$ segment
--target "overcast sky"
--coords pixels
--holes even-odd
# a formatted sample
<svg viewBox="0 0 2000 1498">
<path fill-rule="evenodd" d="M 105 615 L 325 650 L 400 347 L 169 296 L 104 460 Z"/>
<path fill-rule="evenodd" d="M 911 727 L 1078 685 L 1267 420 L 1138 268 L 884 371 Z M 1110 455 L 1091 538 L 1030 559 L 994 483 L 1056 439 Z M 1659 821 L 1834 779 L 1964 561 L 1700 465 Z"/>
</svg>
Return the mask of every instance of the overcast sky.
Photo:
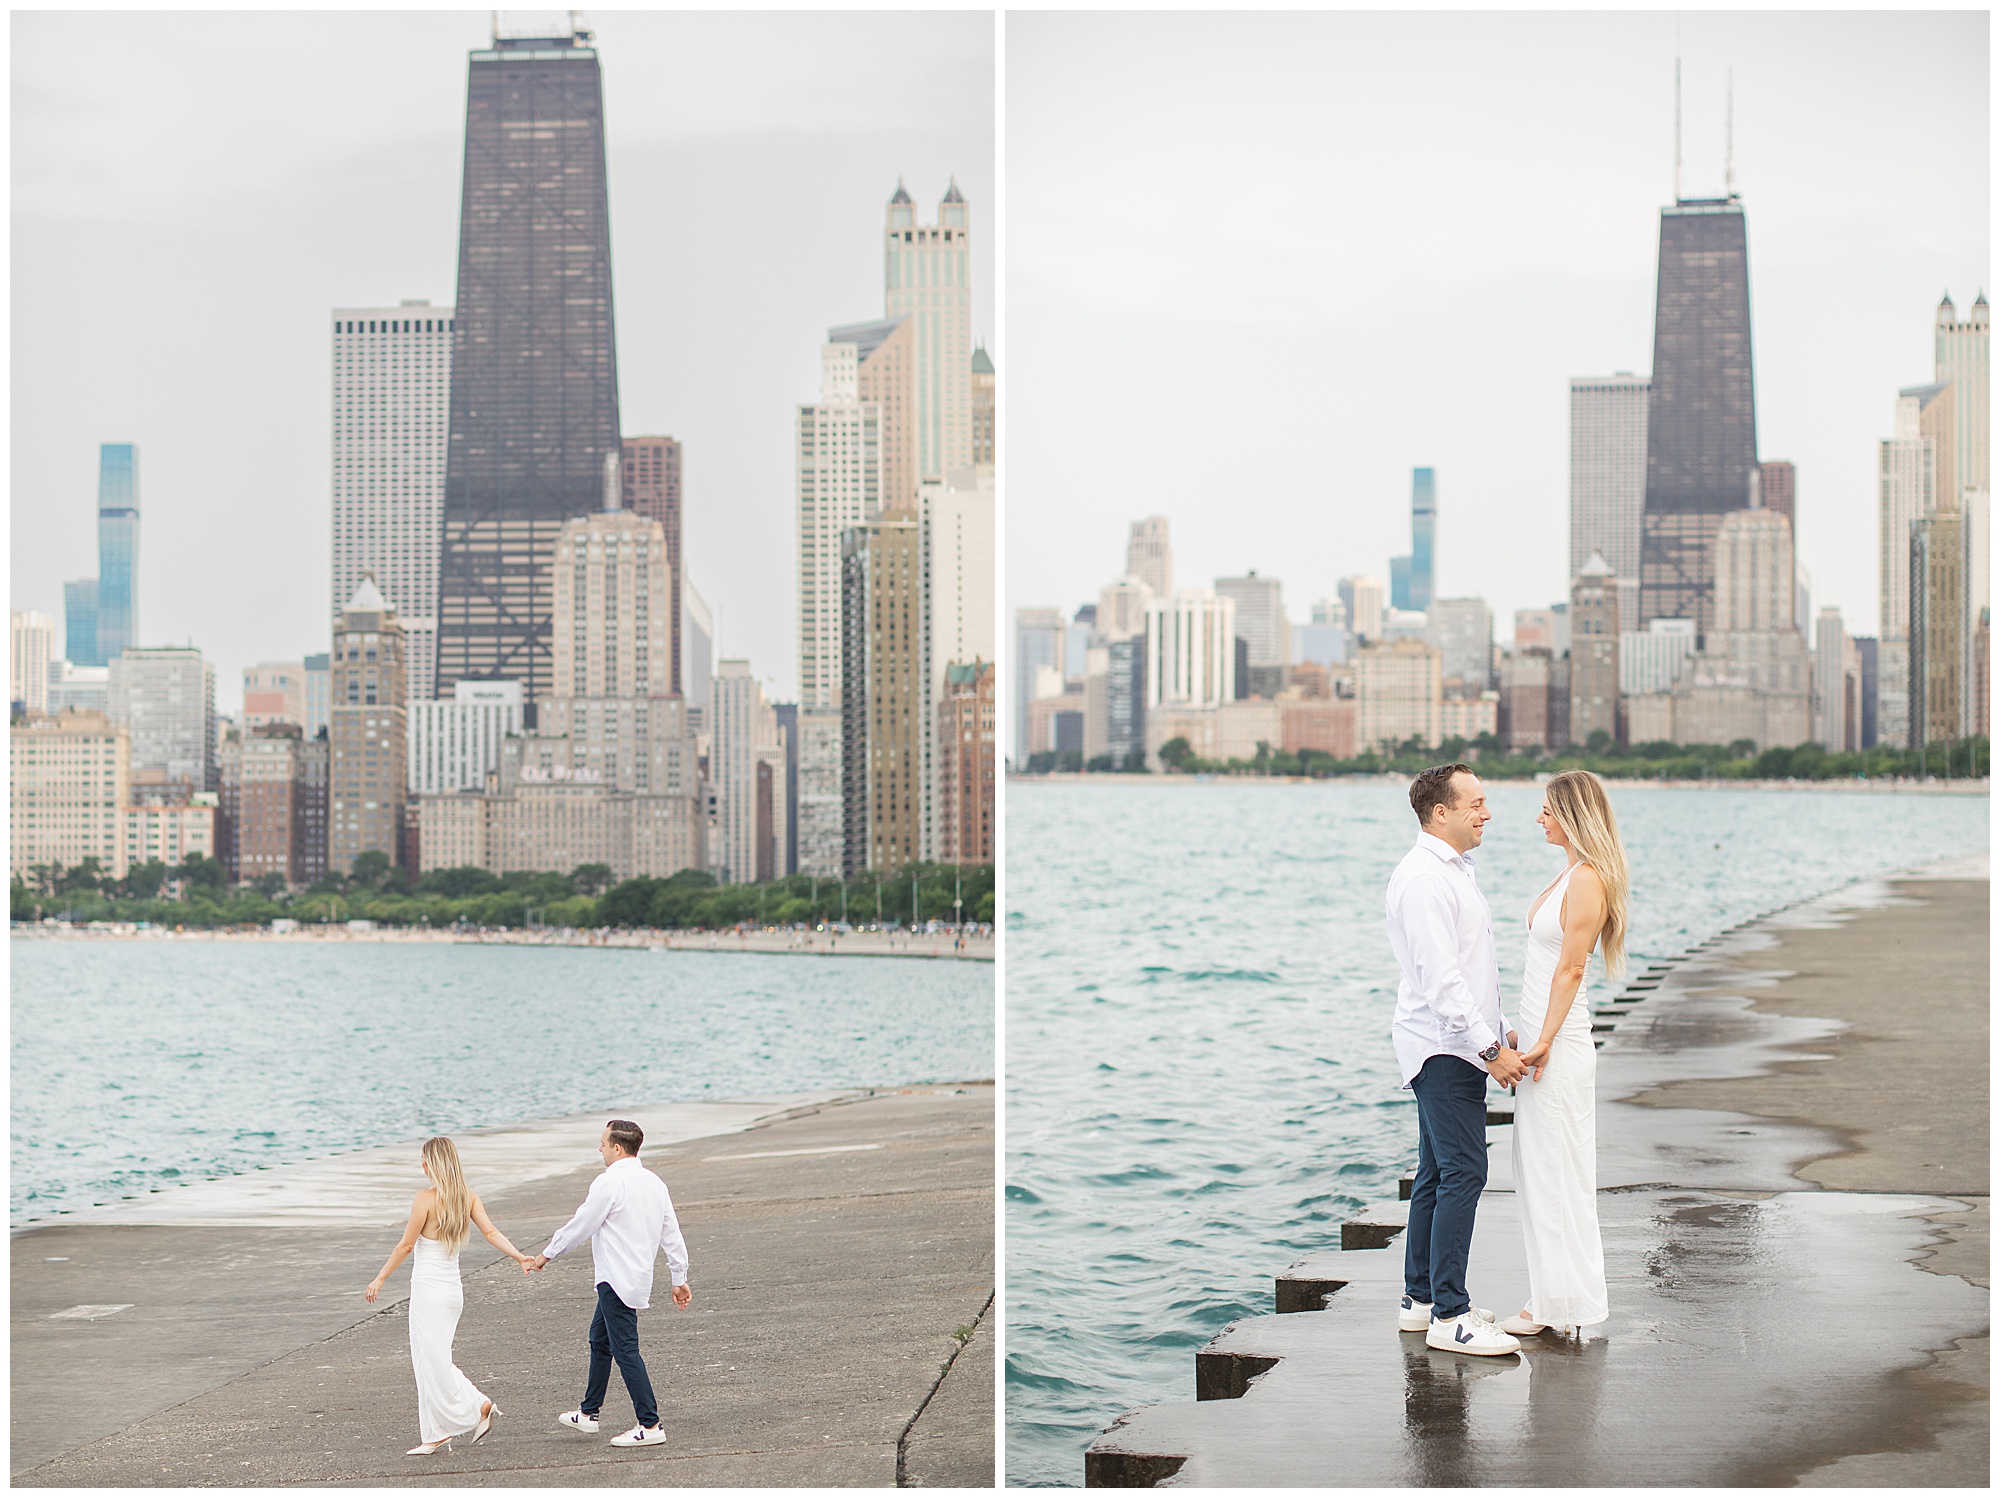
<svg viewBox="0 0 2000 1498">
<path fill-rule="evenodd" d="M 1388 574 L 1388 557 L 1407 551 L 1411 467 L 1437 469 L 1440 595 L 1484 595 L 1506 640 L 1514 611 L 1567 596 L 1568 378 L 1650 368 L 1659 209 L 1672 198 L 1674 16 L 1666 14 L 1013 15 L 1008 21 L 1007 597 L 1010 607 L 1087 602 L 1122 569 L 1127 522 L 1155 511 L 1171 518 L 1177 587 L 1253 569 L 1281 578 L 1294 620 L 1347 573 Z M 1933 309 L 1948 288 L 1962 312 L 1988 280 L 1988 23 L 1985 14 L 1683 13 L 1686 194 L 1722 190 L 1726 69 L 1735 69 L 1735 173 L 1748 218 L 1759 456 L 1797 462 L 1800 550 L 1819 604 L 1839 604 L 1852 631 L 1872 634 L 1878 617 L 1877 458 L 1899 388 L 1931 379 Z"/>
<path fill-rule="evenodd" d="M 242 666 L 328 648 L 330 632 L 330 308 L 454 296 L 467 53 L 488 41 L 489 11 L 448 13 L 19 13 L 12 16 L 12 606 L 61 615 L 61 581 L 94 574 L 97 444 L 130 440 L 141 448 L 141 643 L 195 642 L 218 664 L 218 706 L 240 705 Z M 993 19 L 981 13 L 667 13 L 589 12 L 603 59 L 622 414 L 626 433 L 671 433 L 686 444 L 685 543 L 690 578 L 721 616 L 722 649 L 744 655 L 781 700 L 796 699 L 792 407 L 818 397 L 819 348 L 828 326 L 882 315 L 882 215 L 901 175 L 930 223 L 953 172 L 974 214 L 974 336 L 993 342 Z"/>
</svg>

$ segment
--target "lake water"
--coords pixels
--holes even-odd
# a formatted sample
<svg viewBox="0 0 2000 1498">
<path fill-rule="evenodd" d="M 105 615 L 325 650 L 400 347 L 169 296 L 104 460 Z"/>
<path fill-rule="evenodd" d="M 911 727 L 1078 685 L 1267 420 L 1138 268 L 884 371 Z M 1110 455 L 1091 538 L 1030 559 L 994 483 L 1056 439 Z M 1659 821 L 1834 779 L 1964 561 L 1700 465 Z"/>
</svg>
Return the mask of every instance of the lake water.
<svg viewBox="0 0 2000 1498">
<path fill-rule="evenodd" d="M 1416 835 L 1404 787 L 1386 783 L 1084 786 L 1012 782 L 1006 832 L 1007 1130 L 1007 1467 L 1009 1483 L 1080 1485 L 1084 1450 L 1101 1428 L 1132 1405 L 1192 1396 L 1192 1352 L 1233 1319 L 1269 1311 L 1272 1276 L 1307 1249 L 1337 1246 L 1339 1223 L 1364 1204 L 1390 1198 L 1415 1152 L 1414 1104 L 1400 1086 L 1388 1034 L 1398 976 L 1382 920 L 1384 882 Z M 1612 787 L 1633 874 L 1633 966 L 1679 953 L 1739 921 L 1870 875 L 1987 847 L 1986 797 Z M 1493 908 L 1506 1008 L 1513 1013 L 1528 902 L 1561 868 L 1534 821 L 1542 793 L 1532 785 L 1496 784 L 1478 876 Z"/>
<path fill-rule="evenodd" d="M 918 960 L 387 943 L 29 940 L 12 942 L 11 1221 L 16 1223 L 178 1182 L 445 1132 L 642 1103 L 983 1078 L 995 1075 L 992 964 Z"/>
</svg>

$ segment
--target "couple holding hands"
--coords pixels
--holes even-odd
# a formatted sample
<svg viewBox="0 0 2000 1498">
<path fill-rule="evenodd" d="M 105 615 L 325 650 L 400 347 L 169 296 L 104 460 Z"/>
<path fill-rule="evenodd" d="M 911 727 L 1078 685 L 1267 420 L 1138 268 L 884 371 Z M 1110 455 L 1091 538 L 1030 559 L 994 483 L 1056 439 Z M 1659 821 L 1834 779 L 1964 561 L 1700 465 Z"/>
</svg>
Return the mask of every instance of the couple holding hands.
<svg viewBox="0 0 2000 1498">
<path fill-rule="evenodd" d="M 649 1308 L 655 1253 L 664 1252 L 671 1273 L 675 1308 L 690 1305 L 687 1252 L 666 1183 L 637 1160 L 644 1133 L 630 1120 L 612 1120 L 600 1135 L 599 1153 L 606 1169 L 592 1182 L 584 1203 L 538 1255 L 522 1254 L 492 1223 L 480 1198 L 469 1190 L 453 1140 L 439 1135 L 423 1144 L 421 1164 L 432 1185 L 415 1197 L 403 1235 L 364 1296 L 371 1305 L 402 1260 L 414 1251 L 409 1308 L 410 1346 L 417 1387 L 421 1444 L 406 1454 L 428 1455 L 460 1436 L 482 1439 L 502 1412 L 452 1362 L 452 1346 L 464 1299 L 457 1257 L 472 1227 L 531 1275 L 587 1237 L 592 1251 L 598 1301 L 589 1334 L 590 1359 L 587 1386 L 579 1408 L 558 1416 L 558 1423 L 572 1430 L 595 1434 L 613 1360 L 617 1363 L 639 1423 L 611 1440 L 611 1445 L 653 1447 L 665 1444 L 653 1390 L 638 1344 L 637 1312 Z"/>
<path fill-rule="evenodd" d="M 1404 1086 L 1416 1094 L 1420 1155 L 1410 1203 L 1399 1329 L 1424 1333 L 1430 1348 L 1493 1357 L 1519 1352 L 1522 1337 L 1602 1322 L 1610 1315 L 1595 1201 L 1595 1052 L 1584 982 L 1591 953 L 1599 950 L 1610 975 L 1622 970 L 1628 921 L 1628 868 L 1605 787 L 1586 771 L 1551 776 L 1537 821 L 1566 864 L 1528 908 L 1518 1033 L 1505 1024 L 1490 909 L 1476 882 L 1473 857 L 1491 815 L 1481 783 L 1467 764 L 1425 769 L 1410 787 L 1420 837 L 1389 879 L 1386 904 L 1389 939 L 1401 972 L 1392 1038 Z M 1512 1135 L 1515 1192 L 1522 1218 L 1529 1284 L 1524 1309 L 1501 1320 L 1470 1303 L 1465 1279 L 1476 1210 L 1487 1179 L 1486 1095 L 1489 1079 L 1518 1091 Z"/>
</svg>

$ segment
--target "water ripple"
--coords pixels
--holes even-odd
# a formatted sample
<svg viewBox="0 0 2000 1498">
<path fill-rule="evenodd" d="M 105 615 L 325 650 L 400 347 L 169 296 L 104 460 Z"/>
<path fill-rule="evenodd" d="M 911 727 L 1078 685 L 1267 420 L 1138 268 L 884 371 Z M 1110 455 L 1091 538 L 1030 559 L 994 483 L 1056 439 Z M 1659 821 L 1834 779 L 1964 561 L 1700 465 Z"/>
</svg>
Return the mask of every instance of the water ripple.
<svg viewBox="0 0 2000 1498">
<path fill-rule="evenodd" d="M 645 1103 L 993 1076 L 992 967 L 894 959 L 429 945 L 27 940 L 12 943 L 12 1220 L 285 1161 L 449 1131 Z"/>
</svg>

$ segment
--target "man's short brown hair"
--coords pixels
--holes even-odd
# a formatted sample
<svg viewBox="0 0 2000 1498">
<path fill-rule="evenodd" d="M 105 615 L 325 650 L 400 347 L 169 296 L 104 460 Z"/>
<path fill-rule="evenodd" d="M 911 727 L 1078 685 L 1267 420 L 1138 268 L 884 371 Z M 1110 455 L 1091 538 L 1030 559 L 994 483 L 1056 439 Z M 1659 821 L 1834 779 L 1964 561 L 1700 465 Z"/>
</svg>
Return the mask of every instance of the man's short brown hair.
<svg viewBox="0 0 2000 1498">
<path fill-rule="evenodd" d="M 626 1120 L 612 1120 L 607 1125 L 610 1141 L 621 1149 L 627 1156 L 636 1156 L 643 1142 L 643 1132 L 637 1123 Z"/>
<path fill-rule="evenodd" d="M 1470 764 L 1452 763 L 1426 768 L 1416 776 L 1410 787 L 1410 801 L 1421 825 L 1428 829 L 1431 811 L 1440 804 L 1448 809 L 1456 808 L 1456 798 L 1451 784 L 1453 776 L 1459 773 L 1474 774 Z"/>
</svg>

